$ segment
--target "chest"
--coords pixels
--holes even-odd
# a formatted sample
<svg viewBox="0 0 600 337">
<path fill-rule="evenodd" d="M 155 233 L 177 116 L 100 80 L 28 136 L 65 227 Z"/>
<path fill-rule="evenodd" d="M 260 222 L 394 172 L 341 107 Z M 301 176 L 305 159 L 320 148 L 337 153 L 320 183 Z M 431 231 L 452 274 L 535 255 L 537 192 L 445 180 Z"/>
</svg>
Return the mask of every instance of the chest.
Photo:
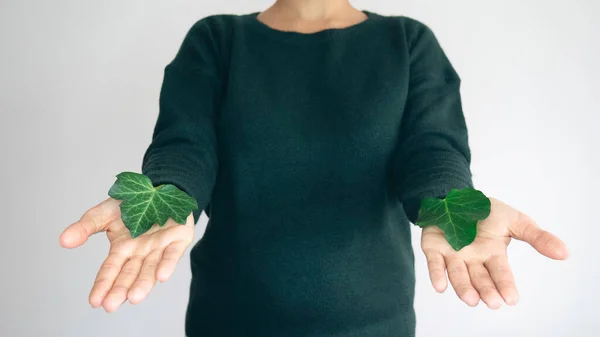
<svg viewBox="0 0 600 337">
<path fill-rule="evenodd" d="M 389 53 L 389 46 L 353 44 L 351 40 L 343 43 L 331 43 L 316 45 L 299 45 L 280 49 L 258 45 L 243 45 L 232 51 L 227 86 L 219 116 L 219 133 L 226 136 L 220 142 L 225 157 L 230 158 L 235 162 L 265 159 L 272 163 L 314 165 L 327 163 L 327 167 L 347 167 L 357 162 L 368 162 L 385 163 L 397 142 L 408 89 L 408 68 L 402 54 Z"/>
</svg>

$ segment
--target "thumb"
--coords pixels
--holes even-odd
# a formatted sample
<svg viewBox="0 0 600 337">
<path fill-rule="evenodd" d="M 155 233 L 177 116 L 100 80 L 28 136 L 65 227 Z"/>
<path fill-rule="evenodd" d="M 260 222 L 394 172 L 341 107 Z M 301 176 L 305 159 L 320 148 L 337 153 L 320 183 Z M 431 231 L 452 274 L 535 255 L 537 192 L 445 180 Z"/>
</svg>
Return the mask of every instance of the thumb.
<svg viewBox="0 0 600 337">
<path fill-rule="evenodd" d="M 87 241 L 88 238 L 94 234 L 105 230 L 109 223 L 113 220 L 120 214 L 119 201 L 112 198 L 108 198 L 99 204 L 90 209 L 84 213 L 80 220 L 67 227 L 62 233 L 59 238 L 59 244 L 65 248 L 74 248 L 80 246 Z"/>
<path fill-rule="evenodd" d="M 557 260 L 564 260 L 568 258 L 569 252 L 565 244 L 557 237 L 551 233 L 540 228 L 535 221 L 529 216 L 523 213 L 520 213 L 516 221 L 510 224 L 510 228 L 511 236 L 517 239 L 528 243 L 541 254 L 549 258 Z"/>
</svg>

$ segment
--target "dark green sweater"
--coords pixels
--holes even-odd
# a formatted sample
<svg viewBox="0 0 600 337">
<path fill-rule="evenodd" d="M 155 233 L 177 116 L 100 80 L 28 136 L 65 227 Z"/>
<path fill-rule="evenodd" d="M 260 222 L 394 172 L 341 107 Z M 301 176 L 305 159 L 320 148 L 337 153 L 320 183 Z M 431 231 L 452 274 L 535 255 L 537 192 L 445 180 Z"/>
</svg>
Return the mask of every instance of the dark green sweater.
<svg viewBox="0 0 600 337">
<path fill-rule="evenodd" d="M 238 336 L 277 337 L 285 336 L 392 337 L 415 335 L 414 293 L 415 279 L 409 220 L 414 222 L 421 199 L 426 196 L 444 197 L 451 188 L 471 187 L 470 153 L 459 91 L 460 80 L 429 27 L 412 18 L 364 12 L 370 17 L 366 21 L 344 29 L 330 29 L 310 34 L 279 31 L 259 22 L 256 13 L 241 15 L 211 15 L 200 20 L 190 29 L 173 61 L 166 67 L 160 98 L 160 111 L 151 143 L 143 158 L 142 172 L 156 185 L 171 182 L 197 199 L 200 209 L 193 214 L 197 222 L 203 209 L 209 218 L 206 232 L 191 251 L 192 278 L 185 326 L 187 337 Z"/>
</svg>

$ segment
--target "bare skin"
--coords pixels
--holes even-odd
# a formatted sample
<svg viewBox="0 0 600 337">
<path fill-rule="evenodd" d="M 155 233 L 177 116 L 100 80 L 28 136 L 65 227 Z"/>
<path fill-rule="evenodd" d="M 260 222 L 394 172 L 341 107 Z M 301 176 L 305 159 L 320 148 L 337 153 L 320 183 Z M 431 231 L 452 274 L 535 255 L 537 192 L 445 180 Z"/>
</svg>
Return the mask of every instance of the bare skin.
<svg viewBox="0 0 600 337">
<path fill-rule="evenodd" d="M 285 31 L 294 31 L 302 33 L 312 33 L 331 28 L 345 28 L 359 23 L 367 19 L 366 14 L 355 8 L 346 0 L 280 0 L 258 15 L 258 19 L 262 22 L 274 29 Z"/>
<path fill-rule="evenodd" d="M 491 211 L 489 216 L 484 220 L 478 222 L 478 231 L 475 241 L 457 252 L 448 243 L 441 229 L 435 226 L 422 229 L 421 247 L 427 259 L 431 282 L 434 288 L 439 292 L 444 292 L 448 284 L 448 277 L 459 299 L 471 306 L 476 306 L 481 299 L 490 309 L 498 309 L 505 303 L 509 305 L 516 305 L 519 297 L 515 282 L 507 257 L 507 247 L 512 238 L 527 242 L 541 254 L 551 259 L 560 260 L 567 259 L 569 253 L 565 244 L 554 235 L 540 228 L 531 217 L 494 198 L 490 198 L 491 202 Z"/>
<path fill-rule="evenodd" d="M 149 231 L 132 240 L 128 230 L 121 219 L 120 206 L 121 201 L 111 198 L 107 199 L 85 212 L 79 221 L 72 224 L 64 230 L 59 239 L 61 245 L 66 248 L 76 248 L 85 243 L 90 236 L 100 232 L 105 232 L 110 243 L 108 255 L 99 270 L 89 296 L 89 301 L 93 308 L 103 307 L 108 313 L 117 310 L 127 299 L 132 304 L 140 303 L 149 293 L 157 281 L 166 282 L 173 273 L 177 264 L 194 239 L 194 227 L 193 214 L 189 215 L 185 225 L 177 224 L 171 218 L 160 228 L 156 223 Z"/>
<path fill-rule="evenodd" d="M 530 217 L 496 199 L 492 199 L 492 210 L 490 216 L 478 224 L 478 235 L 473 243 L 456 253 L 451 247 L 438 227 L 426 227 L 422 232 L 421 247 L 427 258 L 432 284 L 437 291 L 444 292 L 448 285 L 447 271 L 451 283 L 459 298 L 466 303 L 473 306 L 482 300 L 492 309 L 497 309 L 504 303 L 515 305 L 519 298 L 512 273 L 507 261 L 506 250 L 511 238 L 526 241 L 542 254 L 553 259 L 565 259 L 569 256 L 566 246 L 555 236 L 539 228 Z M 169 219 L 163 227 L 155 225 L 147 232 L 133 240 L 120 217 L 120 201 L 108 198 L 99 204 L 86 211 L 80 219 L 66 228 L 60 236 L 59 241 L 64 248 L 75 248 L 84 244 L 90 236 L 100 232 L 105 232 L 110 243 L 109 254 L 100 268 L 90 293 L 89 302 L 95 308 L 103 307 L 108 312 L 116 311 L 127 299 L 131 304 L 137 304 L 147 297 L 157 281 L 166 282 L 173 273 L 177 264 L 194 239 L 194 226 L 192 213 L 188 216 L 186 224 L 180 225 Z M 275 4 L 260 14 L 257 18 L 274 29 L 310 33 L 330 28 L 343 28 L 357 24 L 367 19 L 364 13 L 352 7 L 347 0 L 278 0 Z"/>
</svg>

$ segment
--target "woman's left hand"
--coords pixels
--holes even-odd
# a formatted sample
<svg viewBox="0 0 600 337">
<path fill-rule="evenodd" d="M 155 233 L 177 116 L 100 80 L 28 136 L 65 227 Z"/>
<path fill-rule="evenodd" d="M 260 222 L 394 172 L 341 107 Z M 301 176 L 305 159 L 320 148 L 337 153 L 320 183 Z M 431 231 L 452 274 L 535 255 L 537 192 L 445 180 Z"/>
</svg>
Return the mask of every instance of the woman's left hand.
<svg viewBox="0 0 600 337">
<path fill-rule="evenodd" d="M 489 198 L 491 202 L 491 212 L 487 219 L 478 222 L 477 235 L 474 241 L 457 252 L 449 245 L 442 230 L 436 226 L 425 227 L 422 231 L 421 246 L 427 260 L 431 281 L 437 292 L 444 292 L 447 287 L 446 270 L 449 279 L 459 298 L 470 306 L 476 306 L 480 299 L 491 309 L 499 309 L 503 303 L 510 305 L 515 305 L 519 297 L 507 257 L 507 247 L 512 238 L 527 242 L 541 254 L 554 260 L 565 260 L 569 255 L 566 245 L 558 238 L 552 234 L 541 229 L 531 217 L 494 198 Z"/>
</svg>

